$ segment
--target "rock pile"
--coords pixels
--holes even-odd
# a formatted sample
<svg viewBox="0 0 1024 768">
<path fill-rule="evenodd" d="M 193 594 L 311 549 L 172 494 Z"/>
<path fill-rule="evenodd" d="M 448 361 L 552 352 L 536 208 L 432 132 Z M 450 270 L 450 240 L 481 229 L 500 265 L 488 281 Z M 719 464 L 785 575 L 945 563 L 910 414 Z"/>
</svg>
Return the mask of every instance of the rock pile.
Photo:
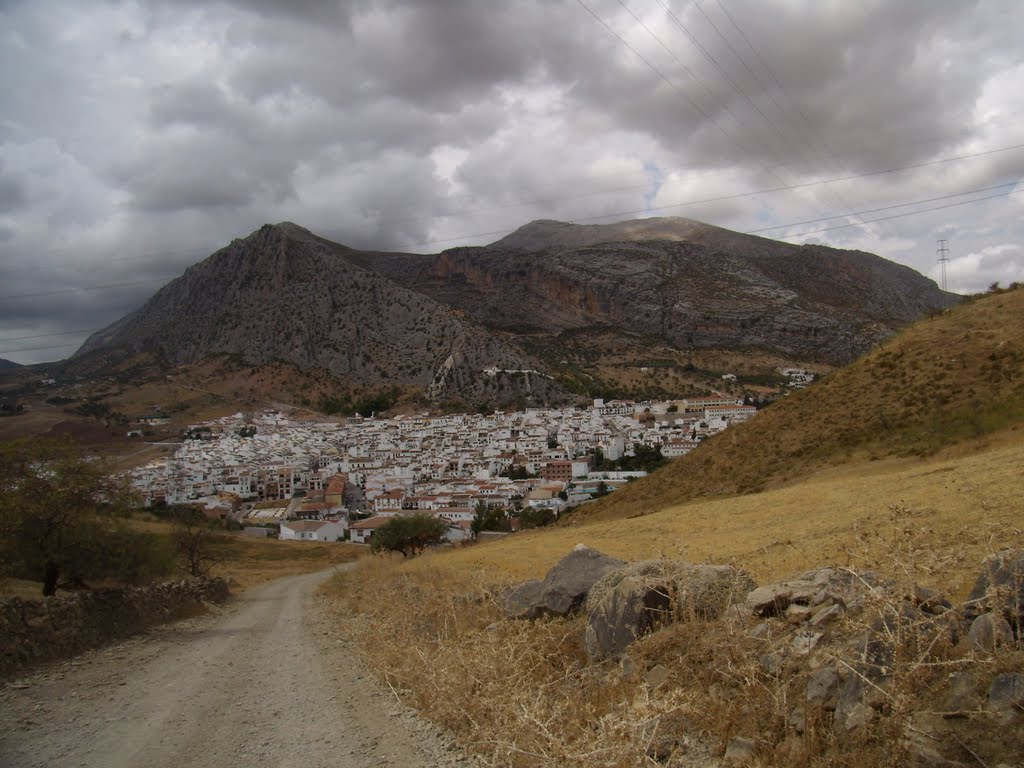
<svg viewBox="0 0 1024 768">
<path fill-rule="evenodd" d="M 695 619 L 719 622 L 751 652 L 750 663 L 764 682 L 787 690 L 786 734 L 774 734 L 774 758 L 787 760 L 802 749 L 809 728 L 842 745 L 882 725 L 902 728 L 900 761 L 917 765 L 959 765 L 966 744 L 983 732 L 990 743 L 1003 745 L 992 754 L 1024 753 L 1024 671 L 999 664 L 1000 652 L 1021 648 L 1024 638 L 1024 552 L 1003 552 L 987 560 L 966 603 L 956 607 L 942 594 L 921 585 L 902 585 L 873 573 L 833 567 L 816 569 L 779 582 L 758 587 L 745 573 L 733 567 L 658 560 L 626 564 L 580 545 L 542 580 L 522 585 L 510 594 L 508 616 L 518 618 L 585 612 L 584 648 L 591 660 L 622 657 L 622 676 L 644 678 L 651 690 L 664 686 L 673 674 L 662 665 L 638 670 L 628 651 L 632 642 L 670 623 Z M 740 733 L 731 739 L 725 763 L 740 764 L 761 758 L 754 735 Z M 922 684 L 928 685 L 928 707 L 919 703 Z M 928 676 L 928 669 L 949 669 L 949 673 Z"/>
</svg>

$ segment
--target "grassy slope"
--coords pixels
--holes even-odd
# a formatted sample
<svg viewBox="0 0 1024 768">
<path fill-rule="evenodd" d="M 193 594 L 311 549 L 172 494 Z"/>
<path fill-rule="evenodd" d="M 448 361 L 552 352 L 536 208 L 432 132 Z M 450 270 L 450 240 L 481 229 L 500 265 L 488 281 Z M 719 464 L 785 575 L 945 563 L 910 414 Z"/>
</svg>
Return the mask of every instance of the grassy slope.
<svg viewBox="0 0 1024 768">
<path fill-rule="evenodd" d="M 974 300 L 935 318 L 918 323 L 848 367 L 831 374 L 819 384 L 775 404 L 748 423 L 734 427 L 644 481 L 632 485 L 581 512 L 587 520 L 608 520 L 648 513 L 698 497 L 755 492 L 805 477 L 820 468 L 870 458 L 932 455 L 947 446 L 1024 421 L 1024 288 Z"/>
<path fill-rule="evenodd" d="M 944 708 L 949 669 L 968 670 L 984 691 L 997 673 L 1020 670 L 1021 652 L 1008 647 L 993 655 L 937 646 L 930 624 L 899 634 L 886 715 L 871 727 L 837 739 L 827 715 L 808 710 L 807 731 L 799 738 L 786 723 L 806 694 L 808 669 L 790 664 L 778 675 L 766 673 L 761 661 L 767 648 L 785 647 L 794 630 L 777 621 L 767 641 L 756 640 L 741 623 L 680 621 L 634 644 L 629 657 L 641 675 L 628 675 L 615 664 L 589 662 L 582 651 L 582 620 L 502 621 L 496 586 L 539 576 L 580 542 L 628 560 L 668 557 L 694 561 L 735 562 L 762 583 L 830 563 L 875 569 L 898 580 L 901 594 L 920 583 L 963 598 L 985 555 L 999 549 L 1024 547 L 1021 478 L 1024 474 L 1021 350 L 1024 291 L 990 297 L 918 326 L 812 390 L 789 399 L 647 480 L 615 494 L 592 515 L 580 513 L 569 526 L 517 534 L 499 541 L 402 561 L 371 558 L 334 581 L 332 595 L 340 622 L 372 669 L 430 718 L 454 731 L 460 742 L 501 766 L 612 766 L 653 764 L 651 746 L 663 736 L 681 740 L 668 765 L 702 764 L 722 755 L 732 735 L 756 739 L 758 765 L 828 765 L 838 768 L 910 763 L 904 744 L 916 712 Z M 990 718 L 944 721 L 953 735 L 927 744 L 961 761 L 996 765 L 1020 754 L 1021 739 Z M 648 686 L 642 670 L 659 668 L 668 683 Z M 836 631 L 858 632 L 856 620 Z"/>
<path fill-rule="evenodd" d="M 522 533 L 498 542 L 461 549 L 408 564 L 407 568 L 430 567 L 433 560 L 466 572 L 487 572 L 498 582 L 540 577 L 578 542 L 630 561 L 661 557 L 694 561 L 733 562 L 749 570 L 760 583 L 824 564 L 856 565 L 891 572 L 892 542 L 908 534 L 916 547 L 943 554 L 942 584 L 961 588 L 976 575 L 982 558 L 996 546 L 1023 545 L 1020 478 L 1024 475 L 1024 427 L 1018 427 L 990 440 L 988 446 L 971 455 L 920 460 L 893 459 L 827 470 L 802 483 L 747 496 L 689 502 L 638 518 Z M 926 583 L 940 575 L 922 574 Z"/>
<path fill-rule="evenodd" d="M 891 543 L 898 532 L 911 533 L 916 546 L 945 553 L 941 582 L 963 585 L 994 545 L 1021 544 L 1020 479 L 1024 474 L 1024 289 L 981 298 L 938 318 L 920 323 L 851 366 L 837 372 L 818 385 L 789 398 L 651 476 L 578 513 L 567 527 L 518 534 L 500 542 L 457 550 L 437 558 L 460 570 L 493 572 L 495 579 L 507 581 L 540 576 L 575 544 L 582 542 L 628 560 L 665 556 L 692 560 L 735 561 L 763 582 L 821 564 L 850 564 L 891 571 Z"/>
</svg>

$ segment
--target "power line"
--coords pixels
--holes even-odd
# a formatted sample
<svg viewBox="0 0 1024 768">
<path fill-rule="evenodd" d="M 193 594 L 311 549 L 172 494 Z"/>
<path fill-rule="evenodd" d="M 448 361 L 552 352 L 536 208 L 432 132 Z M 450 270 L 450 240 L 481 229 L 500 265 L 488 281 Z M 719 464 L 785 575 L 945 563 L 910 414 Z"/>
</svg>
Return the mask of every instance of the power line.
<svg viewBox="0 0 1024 768">
<path fill-rule="evenodd" d="M 0 354 L 7 354 L 23 352 L 36 351 L 74 347 L 80 346 L 80 343 L 69 343 L 67 344 L 28 348 L 10 349 L 6 350 L 0 350 Z"/>
<path fill-rule="evenodd" d="M 865 223 L 857 222 L 827 227 L 816 230 L 792 234 L 778 237 L 779 240 L 783 240 L 845 228 L 857 226 L 864 226 L 880 221 L 884 221 L 916 215 L 934 211 L 947 209 L 984 201 L 1002 197 L 1007 197 L 1024 192 L 1024 190 L 1012 190 L 1008 192 L 965 201 L 943 205 L 881 218 Z"/>
<path fill-rule="evenodd" d="M 71 335 L 81 333 L 91 333 L 102 329 L 83 329 L 77 330 L 68 331 L 17 337 L 12 337 L 4 340 L 8 342 L 55 336 Z"/>
<path fill-rule="evenodd" d="M 157 281 L 170 279 L 178 275 L 168 275 L 155 277 L 147 280 L 79 287 L 66 289 L 61 289 L 32 293 L 0 296 L 0 300 L 10 300 L 39 297 L 104 289 L 115 287 L 127 287 L 139 285 L 147 285 L 152 284 Z"/>
<path fill-rule="evenodd" d="M 926 203 L 990 191 L 1010 186 L 1017 186 L 1023 179 L 1013 181 L 989 187 L 983 188 L 904 203 L 897 204 L 821 218 L 752 230 L 748 230 L 746 234 L 752 234 L 796 226 L 800 226 L 852 216 L 859 216 L 879 212 L 918 205 Z M 870 224 L 875 222 L 857 222 L 863 224 Z"/>
</svg>

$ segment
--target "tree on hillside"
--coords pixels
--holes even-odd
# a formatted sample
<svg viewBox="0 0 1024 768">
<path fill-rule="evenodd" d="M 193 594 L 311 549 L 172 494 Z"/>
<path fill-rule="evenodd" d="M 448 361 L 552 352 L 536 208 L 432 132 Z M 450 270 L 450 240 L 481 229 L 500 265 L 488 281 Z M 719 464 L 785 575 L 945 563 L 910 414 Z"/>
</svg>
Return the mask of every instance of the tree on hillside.
<svg viewBox="0 0 1024 768">
<path fill-rule="evenodd" d="M 201 511 L 192 507 L 184 506 L 173 508 L 170 516 L 176 525 L 172 538 L 175 549 L 180 559 L 181 568 L 191 577 L 207 577 L 214 566 L 222 562 L 222 558 L 215 555 L 212 550 L 214 532 L 212 531 L 208 521 Z"/>
<path fill-rule="evenodd" d="M 67 440 L 20 439 L 0 445 L 0 552 L 3 569 L 20 577 L 42 580 L 44 596 L 54 595 L 62 578 L 70 585 L 82 585 L 85 578 L 100 574 L 103 569 L 116 568 L 119 558 L 115 549 L 120 549 L 126 536 L 108 537 L 111 519 L 126 514 L 133 499 L 125 484 L 110 477 L 106 464 L 84 454 Z"/>
<path fill-rule="evenodd" d="M 481 501 L 477 505 L 471 527 L 471 532 L 475 536 L 484 531 L 501 532 L 511 532 L 511 522 L 508 510 L 501 507 L 489 507 Z"/>
<path fill-rule="evenodd" d="M 375 552 L 399 552 L 405 557 L 422 552 L 427 546 L 440 543 L 448 528 L 447 523 L 433 516 L 419 513 L 411 515 L 402 515 L 392 518 L 385 524 L 376 530 L 371 540 L 371 550 Z"/>
</svg>

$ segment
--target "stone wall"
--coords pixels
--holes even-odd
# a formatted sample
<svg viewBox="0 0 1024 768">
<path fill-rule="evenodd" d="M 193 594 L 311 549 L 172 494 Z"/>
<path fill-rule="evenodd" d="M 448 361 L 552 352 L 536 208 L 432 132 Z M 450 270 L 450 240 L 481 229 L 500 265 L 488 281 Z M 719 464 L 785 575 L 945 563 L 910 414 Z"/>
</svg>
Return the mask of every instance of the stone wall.
<svg viewBox="0 0 1024 768">
<path fill-rule="evenodd" d="M 225 579 L 204 580 L 171 582 L 136 588 L 104 589 L 79 592 L 34 600 L 25 600 L 17 597 L 0 599 L 0 676 L 6 676 L 28 664 L 68 656 L 182 617 L 204 602 L 224 602 L 230 595 Z"/>
</svg>

